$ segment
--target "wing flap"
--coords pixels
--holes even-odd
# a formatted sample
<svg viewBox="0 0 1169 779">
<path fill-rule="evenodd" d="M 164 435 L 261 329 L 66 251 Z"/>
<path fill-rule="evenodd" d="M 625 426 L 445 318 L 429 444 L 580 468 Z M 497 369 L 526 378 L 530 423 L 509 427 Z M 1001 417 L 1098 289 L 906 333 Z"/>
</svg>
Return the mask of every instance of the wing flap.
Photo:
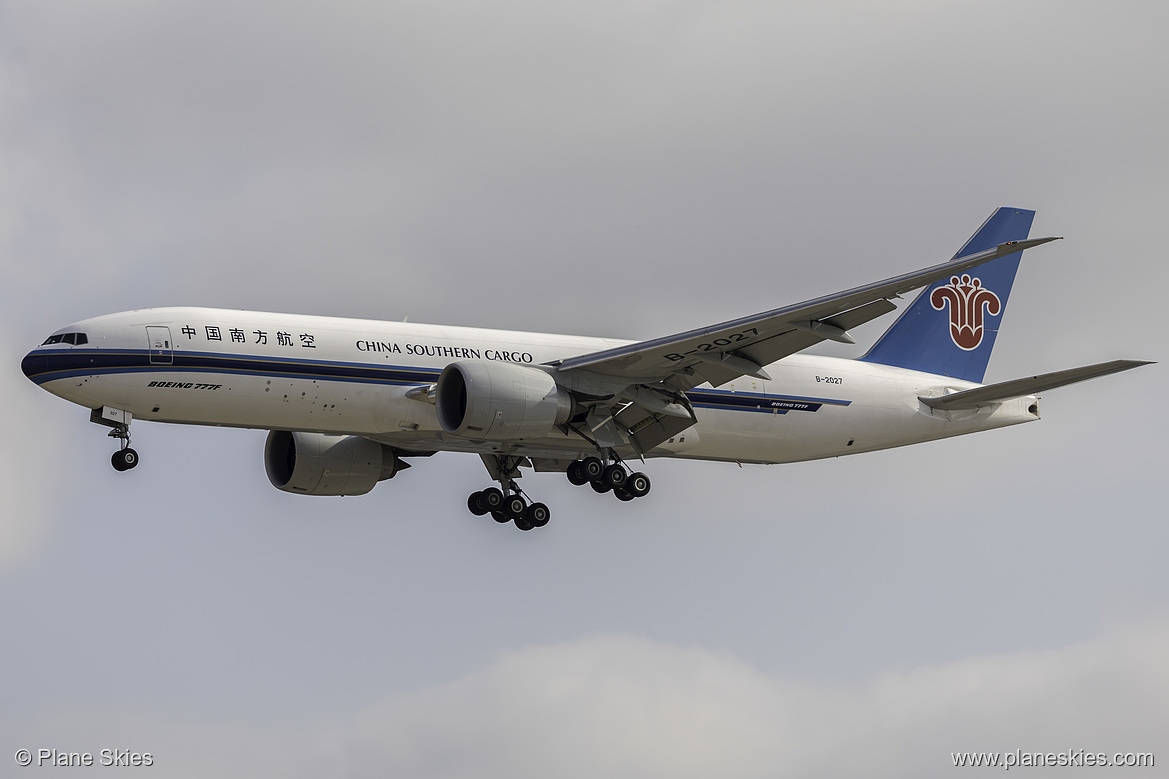
<svg viewBox="0 0 1169 779">
<path fill-rule="evenodd" d="M 1150 364 L 1148 361 L 1126 360 L 1117 360 L 1108 362 L 1003 382 L 984 386 L 939 397 L 921 397 L 921 401 L 932 408 L 940 410 L 952 410 L 971 409 L 1029 395 Z"/>
<path fill-rule="evenodd" d="M 615 421 L 628 431 L 629 438 L 636 451 L 641 455 L 657 446 L 668 439 L 675 436 L 694 425 L 696 421 L 693 410 L 686 402 L 691 417 L 684 418 L 656 413 L 632 404 L 623 409 L 615 415 Z"/>
</svg>

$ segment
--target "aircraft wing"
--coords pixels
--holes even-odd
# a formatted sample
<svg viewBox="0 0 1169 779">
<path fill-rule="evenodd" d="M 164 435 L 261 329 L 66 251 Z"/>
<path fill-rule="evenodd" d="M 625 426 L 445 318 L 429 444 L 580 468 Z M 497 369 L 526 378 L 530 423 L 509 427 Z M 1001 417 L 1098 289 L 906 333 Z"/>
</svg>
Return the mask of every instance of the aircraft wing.
<svg viewBox="0 0 1169 779">
<path fill-rule="evenodd" d="M 556 366 L 559 372 L 586 371 L 637 385 L 665 382 L 662 388 L 680 392 L 707 381 L 716 386 L 745 375 L 769 378 L 761 367 L 827 339 L 853 343 L 846 331 L 895 309 L 890 299 L 979 265 L 1056 239 L 1052 237 L 1001 243 L 995 248 L 831 295 L 707 327 L 566 359 Z"/>
</svg>

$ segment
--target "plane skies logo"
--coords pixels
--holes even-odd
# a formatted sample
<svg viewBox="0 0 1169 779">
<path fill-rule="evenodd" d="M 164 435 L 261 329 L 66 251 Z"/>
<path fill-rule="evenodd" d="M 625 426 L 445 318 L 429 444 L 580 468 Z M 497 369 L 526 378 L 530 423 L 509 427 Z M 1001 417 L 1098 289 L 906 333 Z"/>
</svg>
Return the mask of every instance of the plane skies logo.
<svg viewBox="0 0 1169 779">
<path fill-rule="evenodd" d="M 992 316 L 998 316 L 1002 309 L 1001 301 L 995 293 L 981 286 L 981 280 L 965 274 L 960 277 L 954 275 L 949 284 L 936 288 L 931 295 L 930 302 L 933 308 L 940 311 L 948 305 L 950 318 L 949 329 L 952 340 L 960 348 L 967 351 L 975 350 L 982 342 L 984 334 L 984 312 Z"/>
</svg>

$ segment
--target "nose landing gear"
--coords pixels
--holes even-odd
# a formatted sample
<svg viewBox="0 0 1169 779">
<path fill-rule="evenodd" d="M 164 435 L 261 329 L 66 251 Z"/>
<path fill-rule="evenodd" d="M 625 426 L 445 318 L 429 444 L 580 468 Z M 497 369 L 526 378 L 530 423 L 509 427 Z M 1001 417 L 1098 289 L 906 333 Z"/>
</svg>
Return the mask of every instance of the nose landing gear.
<svg viewBox="0 0 1169 779">
<path fill-rule="evenodd" d="M 132 417 L 130 412 L 105 406 L 91 411 L 91 421 L 98 424 L 112 428 L 108 434 L 109 437 L 116 438 L 120 440 L 120 449 L 112 454 L 111 461 L 113 468 L 120 472 L 132 469 L 138 465 L 139 461 L 138 453 L 130 445 L 130 432 L 129 428 Z"/>
</svg>

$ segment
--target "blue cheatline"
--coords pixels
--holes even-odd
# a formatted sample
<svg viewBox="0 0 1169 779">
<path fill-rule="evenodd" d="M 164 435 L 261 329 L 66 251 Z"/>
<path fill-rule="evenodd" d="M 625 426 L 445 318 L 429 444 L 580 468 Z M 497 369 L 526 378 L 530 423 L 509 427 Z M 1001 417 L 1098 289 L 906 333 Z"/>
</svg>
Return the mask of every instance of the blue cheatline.
<svg viewBox="0 0 1169 779">
<path fill-rule="evenodd" d="M 1016 253 L 984 264 L 957 276 L 957 283 L 948 277 L 923 290 L 861 360 L 979 382 L 983 380 L 1022 253 Z M 1024 240 L 1028 237 L 1035 211 L 1000 206 L 955 255 L 954 259 L 988 250 L 1008 241 Z"/>
<path fill-rule="evenodd" d="M 162 374 L 215 374 L 233 376 L 259 376 L 405 386 L 433 383 L 439 377 L 440 369 L 420 366 L 372 365 L 366 363 L 199 352 L 175 352 L 171 362 L 163 364 L 151 363 L 151 350 L 110 350 L 73 348 L 27 355 L 22 363 L 22 369 L 31 380 L 39 384 L 80 376 L 141 373 Z M 771 395 L 710 389 L 690 391 L 686 393 L 696 407 L 778 414 L 794 411 L 816 412 L 824 405 L 849 406 L 852 400 L 786 395 Z"/>
</svg>

